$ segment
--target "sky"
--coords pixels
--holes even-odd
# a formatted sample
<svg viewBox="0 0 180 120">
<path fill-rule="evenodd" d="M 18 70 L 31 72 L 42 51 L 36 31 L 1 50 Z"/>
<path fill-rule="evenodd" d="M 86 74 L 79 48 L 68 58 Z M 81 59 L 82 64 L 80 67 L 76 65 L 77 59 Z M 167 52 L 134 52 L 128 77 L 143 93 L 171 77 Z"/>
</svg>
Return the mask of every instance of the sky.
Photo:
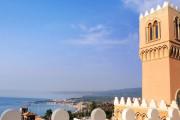
<svg viewBox="0 0 180 120">
<path fill-rule="evenodd" d="M 141 87 L 141 63 L 138 54 L 138 46 L 139 38 L 138 34 L 139 18 L 140 12 L 143 12 L 156 4 L 164 2 L 161 0 L 0 0 L 0 83 L 0 90 L 17 91 L 86 91 L 109 90 Z M 179 4 L 178 0 L 172 2 Z"/>
</svg>

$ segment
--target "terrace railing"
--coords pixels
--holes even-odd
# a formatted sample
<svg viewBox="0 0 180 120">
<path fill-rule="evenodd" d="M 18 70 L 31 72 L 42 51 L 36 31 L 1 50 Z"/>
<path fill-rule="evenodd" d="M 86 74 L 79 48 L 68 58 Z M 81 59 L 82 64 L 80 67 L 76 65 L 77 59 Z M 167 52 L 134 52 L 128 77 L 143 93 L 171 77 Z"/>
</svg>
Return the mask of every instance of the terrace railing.
<svg viewBox="0 0 180 120">
<path fill-rule="evenodd" d="M 9 109 L 5 111 L 1 114 L 1 116 L 0 120 L 21 120 L 21 115 L 20 111 L 11 109 Z M 52 115 L 51 120 L 69 120 L 69 116 L 68 112 L 65 111 L 60 109 L 58 109 L 54 111 Z M 106 120 L 106 115 L 104 111 L 102 109 L 98 108 L 94 110 L 93 110 L 89 119 L 85 119 L 88 120 Z M 135 120 L 135 114 L 133 110 L 130 107 L 125 109 L 122 111 L 122 115 L 120 119 L 119 117 L 119 120 Z M 168 116 L 166 120 L 180 120 L 180 115 L 178 109 L 174 108 L 169 108 L 168 111 Z M 146 120 L 160 120 L 158 111 L 159 110 L 151 108 L 153 109 L 148 109 L 147 118 Z M 75 119 L 73 120 L 81 120 L 79 119 L 73 118 Z"/>
</svg>

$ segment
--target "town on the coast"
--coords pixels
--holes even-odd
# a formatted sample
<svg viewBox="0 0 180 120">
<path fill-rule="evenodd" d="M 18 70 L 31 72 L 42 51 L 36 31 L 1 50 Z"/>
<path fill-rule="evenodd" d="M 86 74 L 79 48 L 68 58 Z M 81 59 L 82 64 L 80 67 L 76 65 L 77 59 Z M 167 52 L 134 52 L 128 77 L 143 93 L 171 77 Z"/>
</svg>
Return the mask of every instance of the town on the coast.
<svg viewBox="0 0 180 120">
<path fill-rule="evenodd" d="M 86 98 L 89 100 L 84 100 L 81 98 L 72 98 L 63 100 L 59 99 L 53 99 L 41 101 L 36 101 L 33 103 L 37 104 L 41 103 L 57 105 L 59 105 L 57 104 L 63 105 L 61 104 L 73 107 L 76 110 L 74 111 L 68 111 L 69 114 L 71 119 L 78 118 L 89 119 L 88 115 L 89 116 L 90 116 L 92 111 L 96 108 L 103 108 L 101 109 L 105 110 L 106 114 L 109 119 L 112 117 L 113 111 L 114 107 L 113 109 L 114 103 L 113 105 L 113 100 L 104 102 L 102 101 L 96 101 L 96 99 L 93 99 L 94 101 L 88 99 L 88 97 Z M 31 112 L 32 111 L 28 109 L 28 106 L 23 106 L 20 108 L 22 119 L 23 120 L 51 120 L 51 116 L 53 111 L 52 109 L 47 109 L 47 111 L 41 116 L 35 113 Z"/>
</svg>

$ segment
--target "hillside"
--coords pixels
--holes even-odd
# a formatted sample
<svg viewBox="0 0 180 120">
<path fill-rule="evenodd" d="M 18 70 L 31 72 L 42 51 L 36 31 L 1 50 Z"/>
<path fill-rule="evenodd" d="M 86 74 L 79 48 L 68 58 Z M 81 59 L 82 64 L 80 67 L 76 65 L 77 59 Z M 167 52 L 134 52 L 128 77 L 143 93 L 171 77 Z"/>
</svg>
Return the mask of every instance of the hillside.
<svg viewBox="0 0 180 120">
<path fill-rule="evenodd" d="M 113 101 L 114 99 L 114 97 L 126 97 L 124 98 L 129 97 L 141 97 L 142 93 L 141 92 L 141 88 L 130 88 L 126 89 L 112 90 L 104 91 L 88 92 L 81 92 L 82 96 L 83 97 L 75 98 L 70 98 L 78 102 L 81 101 L 89 101 L 104 102 Z M 80 92 L 79 93 L 80 95 Z"/>
</svg>

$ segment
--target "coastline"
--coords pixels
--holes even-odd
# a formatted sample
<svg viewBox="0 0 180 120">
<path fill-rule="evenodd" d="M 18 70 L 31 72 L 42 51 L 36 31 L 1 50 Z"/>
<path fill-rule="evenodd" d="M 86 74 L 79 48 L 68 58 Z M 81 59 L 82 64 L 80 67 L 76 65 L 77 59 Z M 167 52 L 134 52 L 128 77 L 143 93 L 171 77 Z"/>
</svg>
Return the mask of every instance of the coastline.
<svg viewBox="0 0 180 120">
<path fill-rule="evenodd" d="M 107 91 L 93 92 L 81 92 L 81 94 L 79 93 L 74 92 L 72 93 L 68 92 L 67 95 L 63 92 L 64 93 L 59 92 L 55 94 L 56 93 L 50 93 L 53 95 L 47 96 L 49 98 L 32 98 L 12 97 L 0 97 L 0 113 L 7 109 L 12 108 L 18 109 L 22 107 L 28 107 L 30 111 L 39 114 L 37 115 L 42 115 L 47 111 L 45 110 L 50 109 L 54 110 L 58 108 L 65 109 L 63 110 L 75 112 L 81 109 L 81 108 L 85 108 L 87 107 L 89 103 L 93 102 L 100 103 L 113 103 L 114 97 L 140 97 L 141 95 L 141 88 L 135 88 L 131 89 L 124 89 Z M 50 97 L 53 96 L 52 98 Z"/>
</svg>

